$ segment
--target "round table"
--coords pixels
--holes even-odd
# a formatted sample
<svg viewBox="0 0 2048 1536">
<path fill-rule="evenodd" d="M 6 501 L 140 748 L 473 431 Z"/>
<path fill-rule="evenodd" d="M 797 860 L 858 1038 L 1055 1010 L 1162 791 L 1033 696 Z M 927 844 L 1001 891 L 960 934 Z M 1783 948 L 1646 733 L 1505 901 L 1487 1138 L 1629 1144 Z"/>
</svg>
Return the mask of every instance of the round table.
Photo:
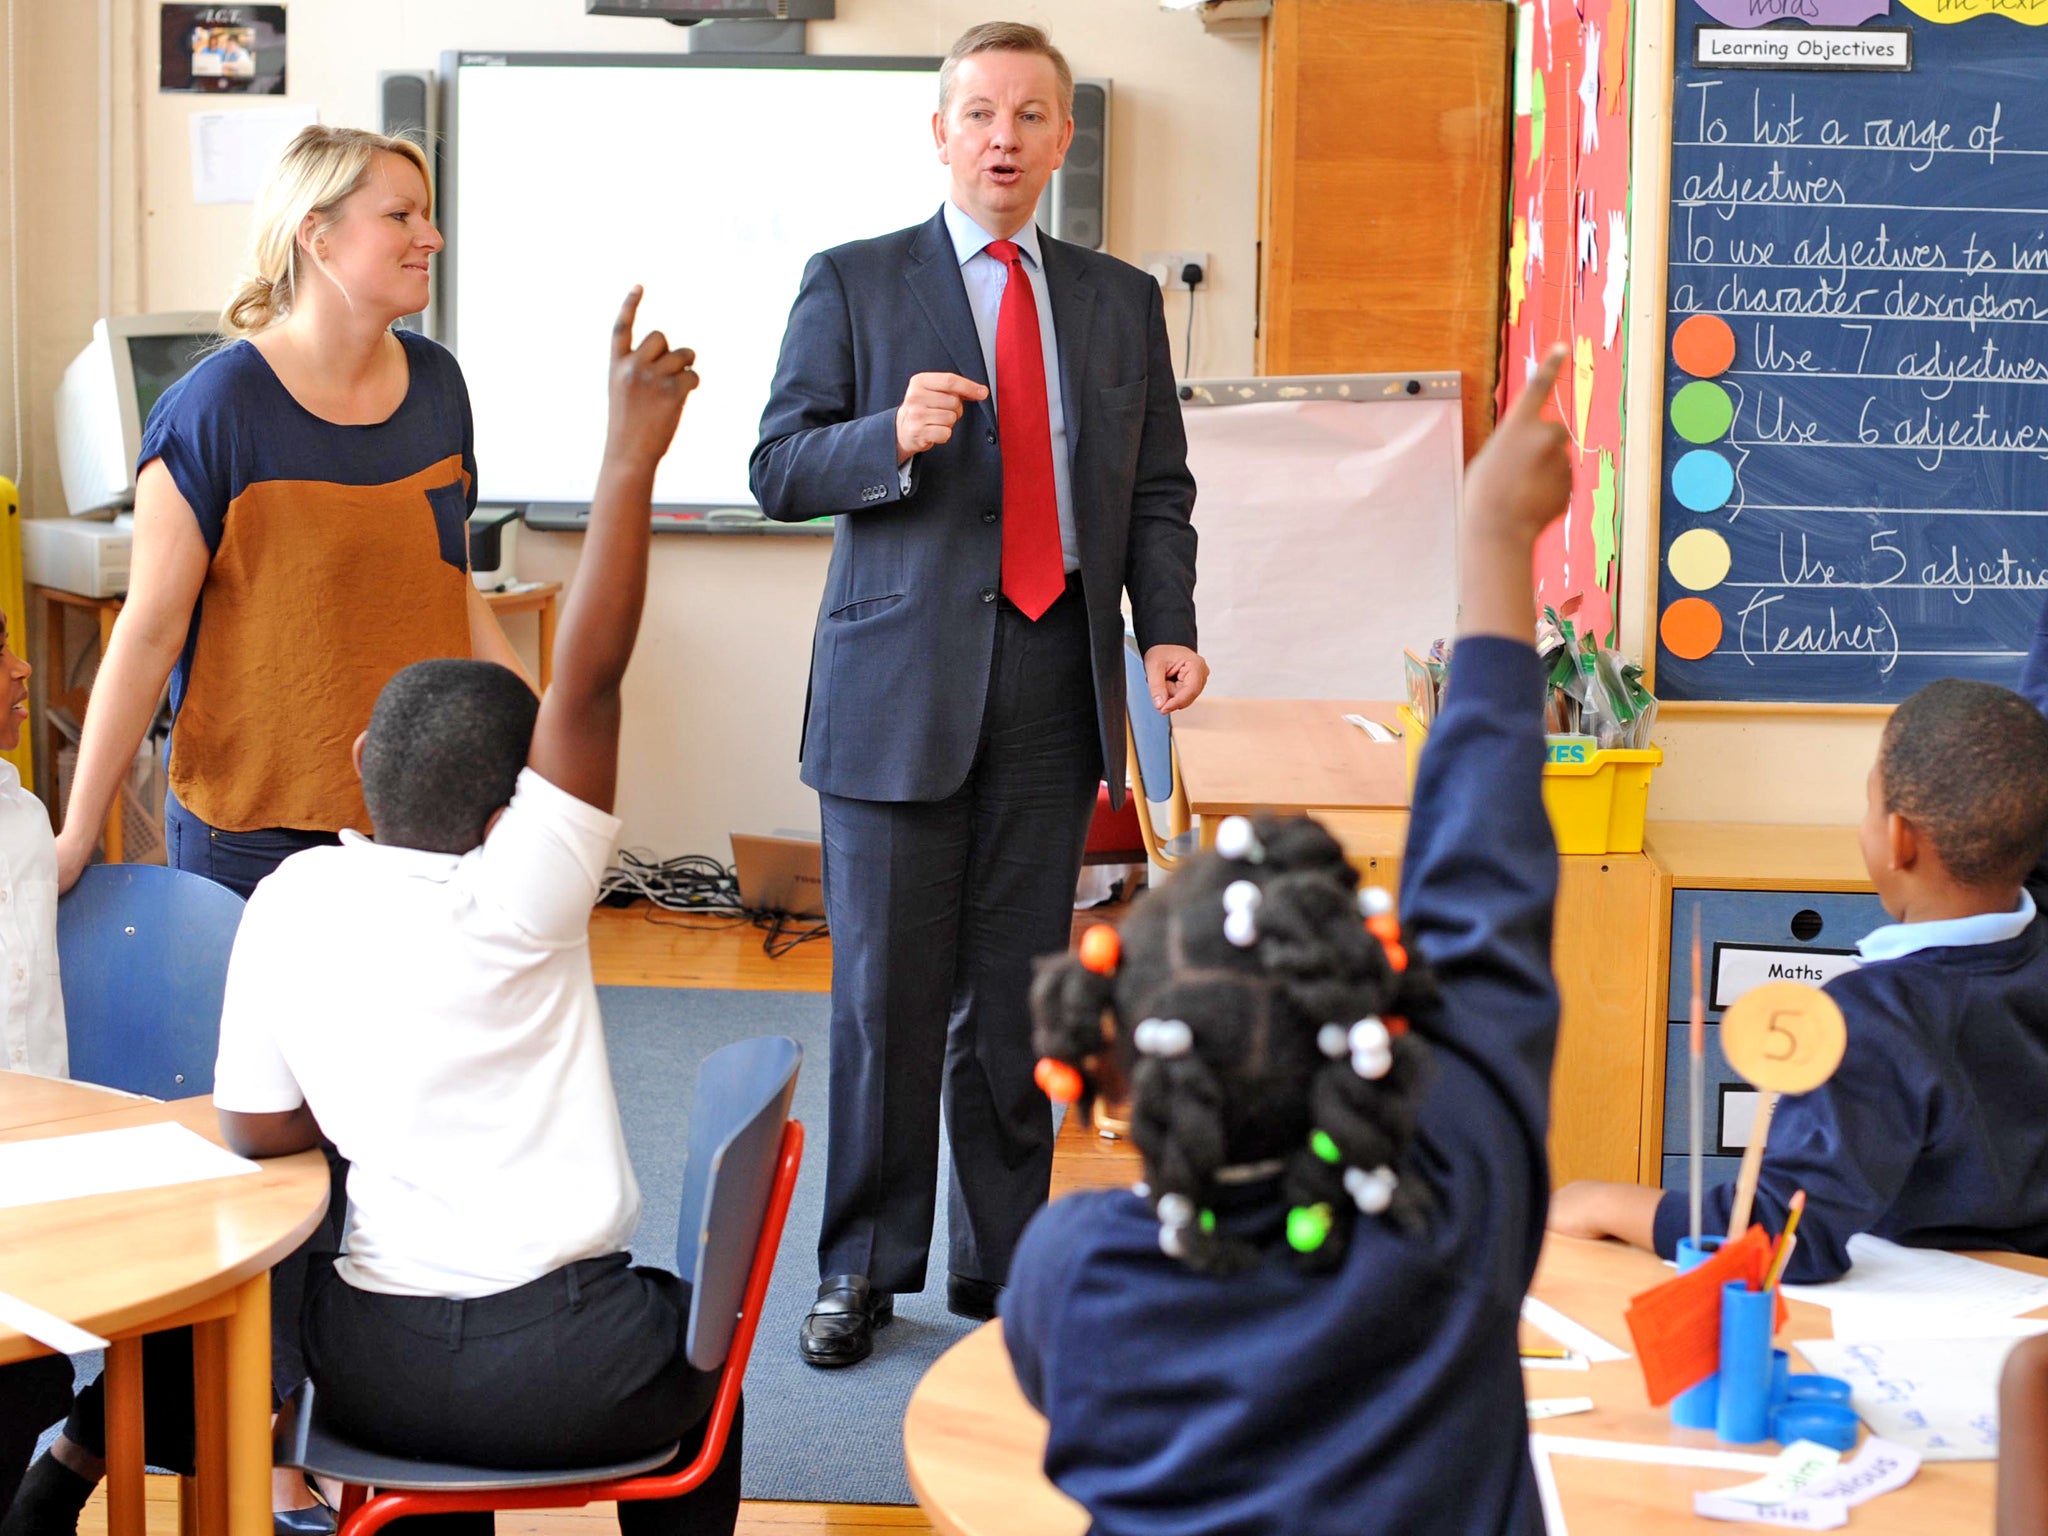
<svg viewBox="0 0 2048 1536">
<path fill-rule="evenodd" d="M 108 1536 L 143 1536 L 140 1339 L 147 1333 L 184 1325 L 193 1326 L 198 1475 L 191 1490 L 200 1530 L 264 1536 L 270 1531 L 271 1406 L 269 1269 L 305 1241 L 326 1209 L 330 1180 L 324 1156 L 309 1152 L 263 1161 L 254 1174 L 0 1209 L 0 1291 L 107 1338 Z M 0 1143 L 169 1122 L 221 1143 L 211 1098 L 158 1102 L 86 1085 L 0 1072 Z M 0 1322 L 0 1365 L 50 1352 L 45 1345 Z"/>
<path fill-rule="evenodd" d="M 1082 1536 L 1091 1524 L 1087 1512 L 1050 1483 L 1042 1469 L 1047 1436 L 1046 1422 L 1021 1395 L 1001 1334 L 1001 1321 L 992 1321 L 973 1331 L 934 1362 L 912 1394 L 904 1422 L 905 1459 L 911 1488 L 935 1530 L 945 1536 Z"/>
</svg>

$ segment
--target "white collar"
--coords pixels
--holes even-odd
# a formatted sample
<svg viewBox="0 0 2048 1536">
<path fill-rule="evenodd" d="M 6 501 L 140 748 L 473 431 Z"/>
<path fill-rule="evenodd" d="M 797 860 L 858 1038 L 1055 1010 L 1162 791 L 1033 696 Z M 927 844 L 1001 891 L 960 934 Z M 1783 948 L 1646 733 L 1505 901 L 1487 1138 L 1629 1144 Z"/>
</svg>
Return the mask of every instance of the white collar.
<svg viewBox="0 0 2048 1536">
<path fill-rule="evenodd" d="M 2016 909 L 2010 912 L 1981 914 L 1960 918 L 1912 923 L 1894 923 L 1876 929 L 1858 942 L 1858 953 L 1864 961 L 1891 960 L 1929 948 L 1975 946 L 2006 941 L 2021 935 L 2034 921 L 2037 911 L 2032 895 L 2023 889 Z"/>
<path fill-rule="evenodd" d="M 351 829 L 342 829 L 338 836 L 343 847 L 368 850 L 406 873 L 444 879 L 451 875 L 465 856 L 397 845 L 382 844 Z"/>
<path fill-rule="evenodd" d="M 963 266 L 996 238 L 981 227 L 976 221 L 949 198 L 943 206 L 944 217 L 959 263 Z M 1012 239 L 1033 266 L 1043 267 L 1036 222 L 1028 222 Z"/>
</svg>

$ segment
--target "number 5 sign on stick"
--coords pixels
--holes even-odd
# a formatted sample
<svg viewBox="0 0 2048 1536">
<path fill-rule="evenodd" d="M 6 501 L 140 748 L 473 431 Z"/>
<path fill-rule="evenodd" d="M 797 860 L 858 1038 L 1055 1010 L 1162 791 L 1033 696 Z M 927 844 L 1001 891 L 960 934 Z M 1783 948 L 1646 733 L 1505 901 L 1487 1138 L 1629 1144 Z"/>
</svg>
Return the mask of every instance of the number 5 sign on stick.
<svg viewBox="0 0 2048 1536">
<path fill-rule="evenodd" d="M 1757 1114 L 1739 1172 L 1729 1231 L 1731 1241 L 1747 1228 L 1765 1144 L 1779 1094 L 1809 1092 L 1825 1083 L 1838 1067 L 1846 1046 L 1846 1025 L 1839 1007 L 1823 991 L 1800 982 L 1769 982 L 1742 995 L 1723 1013 L 1720 1042 L 1727 1060 L 1743 1078 L 1761 1091 Z"/>
</svg>

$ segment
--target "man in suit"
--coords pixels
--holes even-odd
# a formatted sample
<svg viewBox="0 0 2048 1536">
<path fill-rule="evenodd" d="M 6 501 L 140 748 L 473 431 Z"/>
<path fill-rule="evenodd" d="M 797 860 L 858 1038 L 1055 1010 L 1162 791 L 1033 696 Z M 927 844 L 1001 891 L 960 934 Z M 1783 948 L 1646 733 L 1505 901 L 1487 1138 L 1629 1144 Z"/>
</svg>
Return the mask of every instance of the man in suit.
<svg viewBox="0 0 2048 1536">
<path fill-rule="evenodd" d="M 1208 669 L 1195 650 L 1193 496 L 1159 288 L 1128 265 L 1039 234 L 1032 213 L 1073 136 L 1071 72 L 1038 28 L 994 22 L 965 33 L 942 68 L 934 137 L 951 186 L 942 211 L 924 225 L 824 252 L 810 262 L 793 308 L 750 479 L 765 513 L 784 520 L 841 515 L 815 635 L 802 753 L 803 779 L 821 795 L 826 909 L 834 944 L 830 1120 L 818 1299 L 803 1326 L 799 1350 L 813 1366 L 848 1366 L 866 1357 L 898 1294 L 923 1289 L 934 1212 L 941 1099 L 952 1150 L 948 1306 L 963 1317 L 991 1316 L 1019 1234 L 1048 1193 L 1053 1135 L 1049 1104 L 1033 1082 L 1027 997 L 1033 959 L 1067 946 L 1074 889 L 1099 781 L 1124 794 L 1123 595 L 1127 592 L 1154 704 L 1179 710 L 1200 694 Z"/>
</svg>

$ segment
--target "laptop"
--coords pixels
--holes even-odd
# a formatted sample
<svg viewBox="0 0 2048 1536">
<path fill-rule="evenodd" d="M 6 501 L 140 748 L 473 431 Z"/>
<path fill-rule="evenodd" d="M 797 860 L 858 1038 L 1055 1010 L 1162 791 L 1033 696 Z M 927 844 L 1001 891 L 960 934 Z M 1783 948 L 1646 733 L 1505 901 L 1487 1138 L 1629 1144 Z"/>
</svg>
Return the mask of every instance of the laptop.
<svg viewBox="0 0 2048 1536">
<path fill-rule="evenodd" d="M 824 913 L 822 894 L 822 850 L 819 840 L 796 835 L 761 835 L 733 832 L 730 837 L 740 903 L 749 910 L 779 912 L 798 918 L 823 919 Z"/>
</svg>

